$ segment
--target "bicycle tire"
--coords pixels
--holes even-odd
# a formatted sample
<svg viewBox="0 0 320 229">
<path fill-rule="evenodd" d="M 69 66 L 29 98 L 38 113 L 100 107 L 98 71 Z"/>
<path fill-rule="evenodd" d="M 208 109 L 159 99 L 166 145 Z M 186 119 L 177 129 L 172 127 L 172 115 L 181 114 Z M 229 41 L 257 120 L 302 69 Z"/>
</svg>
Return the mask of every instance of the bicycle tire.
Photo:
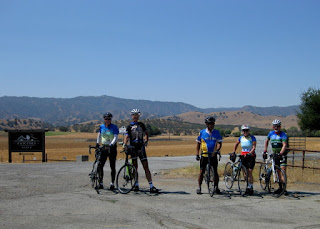
<svg viewBox="0 0 320 229">
<path fill-rule="evenodd" d="M 285 172 L 279 167 L 277 166 L 275 166 L 275 178 L 274 180 L 272 172 L 271 170 L 268 174 L 268 190 L 273 196 L 278 197 L 279 197 L 284 194 L 285 189 L 286 191 L 286 186 L 287 180 Z M 280 189 L 280 181 L 279 174 L 282 174 L 283 178 L 284 176 L 284 181 L 282 189 Z M 279 188 L 281 191 L 278 192 Z"/>
<path fill-rule="evenodd" d="M 93 166 L 93 167 L 90 178 L 91 178 L 91 184 L 92 188 L 96 188 L 98 184 L 98 169 L 99 163 L 96 161 Z"/>
<path fill-rule="evenodd" d="M 215 188 L 214 184 L 215 180 L 215 176 L 213 166 L 209 166 L 208 169 L 208 189 L 209 195 L 212 197 L 213 196 L 215 192 Z"/>
<path fill-rule="evenodd" d="M 238 189 L 241 196 L 245 195 L 245 192 L 248 186 L 248 181 L 247 170 L 243 164 L 240 169 L 239 167 L 238 175 L 237 173 L 238 181 Z"/>
<path fill-rule="evenodd" d="M 233 168 L 232 163 L 230 162 L 228 162 L 225 167 L 224 176 L 225 184 L 227 189 L 231 189 L 234 183 Z"/>
<path fill-rule="evenodd" d="M 263 162 L 260 166 L 259 173 L 259 179 L 260 185 L 262 189 L 262 190 L 266 190 L 267 186 L 266 178 L 267 176 L 267 172 L 268 172 L 266 168 L 266 164 L 264 163 Z"/>
<path fill-rule="evenodd" d="M 122 166 L 118 172 L 116 179 L 116 183 L 118 191 L 123 194 L 126 194 L 130 192 L 134 187 L 136 183 L 137 177 L 136 169 L 133 165 L 129 164 L 126 164 Z"/>
</svg>

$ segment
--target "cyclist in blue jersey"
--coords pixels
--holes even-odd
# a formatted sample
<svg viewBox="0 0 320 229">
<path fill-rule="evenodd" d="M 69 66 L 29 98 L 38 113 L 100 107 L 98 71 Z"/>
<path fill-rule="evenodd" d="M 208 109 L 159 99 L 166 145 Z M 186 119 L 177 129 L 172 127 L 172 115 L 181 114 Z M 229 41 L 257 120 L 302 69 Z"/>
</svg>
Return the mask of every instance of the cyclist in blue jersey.
<svg viewBox="0 0 320 229">
<path fill-rule="evenodd" d="M 269 133 L 265 142 L 265 147 L 264 151 L 263 156 L 265 159 L 269 142 L 270 142 L 272 149 L 273 153 L 275 153 L 280 154 L 280 158 L 277 158 L 275 162 L 277 166 L 281 166 L 281 168 L 284 172 L 286 175 L 287 157 L 287 152 L 288 154 L 287 147 L 287 143 L 288 139 L 286 134 L 285 133 L 281 131 L 281 121 L 277 119 L 276 119 L 272 121 L 273 126 L 273 130 Z M 281 183 L 280 183 L 279 187 L 280 188 L 274 192 L 276 193 L 282 193 L 283 188 Z M 284 179 L 281 173 L 280 175 L 280 181 L 284 182 Z M 288 193 L 285 189 L 284 195 L 288 195 Z"/>
<path fill-rule="evenodd" d="M 145 123 L 140 122 L 139 120 L 141 112 L 137 109 L 134 109 L 131 111 L 132 121 L 127 127 L 124 142 L 124 148 L 126 148 L 128 143 L 130 142 L 130 146 L 134 146 L 134 151 L 135 155 L 133 156 L 132 157 L 132 162 L 136 169 L 137 173 L 137 178 L 136 183 L 134 189 L 134 191 L 139 191 L 138 172 L 138 162 L 137 160 L 139 156 L 139 158 L 143 167 L 144 168 L 146 177 L 149 183 L 150 189 L 150 193 L 157 193 L 160 191 L 153 185 L 152 178 L 149 168 L 145 147 L 148 145 L 149 134 L 144 124 Z"/>
<path fill-rule="evenodd" d="M 108 156 L 111 170 L 111 177 L 110 190 L 114 190 L 115 187 L 114 184 L 116 173 L 116 163 L 117 151 L 117 147 L 116 143 L 118 139 L 119 130 L 117 126 L 111 123 L 112 119 L 112 114 L 108 112 L 103 116 L 105 123 L 100 126 L 99 129 L 97 139 L 96 147 L 100 146 L 100 142 L 102 146 L 101 148 L 101 152 L 100 165 L 98 169 L 98 171 L 100 175 L 99 185 L 98 189 L 102 189 L 104 188 L 103 183 L 103 174 L 104 176 L 103 168 L 106 162 Z M 110 154 L 109 156 L 108 151 L 107 147 L 110 147 Z"/>
<path fill-rule="evenodd" d="M 243 135 L 239 137 L 235 145 L 234 150 L 234 157 L 236 151 L 239 144 L 241 144 L 242 152 L 240 154 L 244 156 L 242 163 L 243 161 L 243 165 L 246 167 L 248 174 L 248 186 L 246 190 L 246 194 L 253 195 L 253 178 L 252 173 L 255 165 L 256 153 L 255 155 L 256 143 L 256 138 L 252 135 L 250 133 L 250 129 L 249 125 L 245 124 L 241 126 L 242 133 Z"/>
<path fill-rule="evenodd" d="M 200 160 L 200 172 L 198 178 L 198 188 L 196 191 L 197 194 L 201 194 L 201 187 L 205 170 L 208 163 L 208 154 L 203 154 L 202 154 L 200 159 L 200 150 L 201 148 L 202 153 L 210 153 L 215 152 L 220 150 L 222 146 L 222 138 L 219 131 L 214 129 L 215 122 L 215 118 L 213 117 L 209 117 L 205 119 L 205 123 L 207 127 L 206 129 L 201 130 L 197 139 L 196 150 L 196 160 L 198 161 Z M 218 187 L 219 179 L 217 168 L 218 167 L 218 163 L 217 154 L 214 154 L 213 158 L 211 160 L 211 165 L 213 166 L 214 170 L 215 178 L 214 185 L 216 188 L 215 193 L 220 194 L 221 193 Z"/>
</svg>

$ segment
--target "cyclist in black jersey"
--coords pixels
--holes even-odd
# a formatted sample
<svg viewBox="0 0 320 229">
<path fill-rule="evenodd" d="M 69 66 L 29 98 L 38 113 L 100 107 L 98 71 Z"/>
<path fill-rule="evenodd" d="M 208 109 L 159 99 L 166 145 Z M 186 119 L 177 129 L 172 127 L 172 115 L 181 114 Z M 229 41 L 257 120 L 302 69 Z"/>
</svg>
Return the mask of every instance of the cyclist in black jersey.
<svg viewBox="0 0 320 229">
<path fill-rule="evenodd" d="M 132 121 L 128 126 L 126 130 L 126 133 L 124 141 L 124 148 L 126 148 L 129 141 L 131 146 L 134 146 L 135 155 L 132 158 L 132 162 L 138 172 L 138 163 L 137 158 L 139 157 L 142 165 L 145 171 L 145 174 L 150 186 L 150 192 L 153 193 L 158 193 L 158 189 L 153 185 L 152 180 L 151 174 L 149 169 L 147 157 L 145 148 L 148 144 L 149 134 L 145 126 L 142 122 L 139 122 L 140 114 L 141 114 L 139 110 L 138 109 L 134 109 L 131 111 Z M 134 191 L 139 191 L 138 173 L 137 175 L 137 179 Z"/>
</svg>

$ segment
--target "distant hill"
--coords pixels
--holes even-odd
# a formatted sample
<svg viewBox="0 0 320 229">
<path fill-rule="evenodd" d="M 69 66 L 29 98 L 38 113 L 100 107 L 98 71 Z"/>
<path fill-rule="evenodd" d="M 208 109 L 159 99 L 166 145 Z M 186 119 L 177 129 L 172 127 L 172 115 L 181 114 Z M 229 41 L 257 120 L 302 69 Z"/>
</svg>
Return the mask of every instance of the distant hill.
<svg viewBox="0 0 320 229">
<path fill-rule="evenodd" d="M 102 114 L 108 111 L 114 115 L 114 119 L 126 119 L 130 118 L 130 110 L 134 108 L 139 108 L 143 114 L 142 118 L 146 119 L 159 118 L 165 116 L 172 116 L 189 112 L 197 112 L 210 113 L 216 111 L 223 112 L 225 111 L 236 110 L 240 111 L 245 110 L 258 114 L 265 115 L 272 115 L 276 114 L 285 116 L 290 115 L 295 115 L 295 110 L 299 106 L 262 108 L 250 106 L 246 106 L 241 108 L 213 108 L 203 109 L 181 102 L 164 102 L 144 100 L 139 100 L 125 99 L 108 96 L 84 96 L 72 98 L 47 98 L 25 97 L 4 96 L 0 98 L 0 119 L 20 119 L 39 118 L 44 122 L 56 125 L 70 125 L 91 120 L 101 120 Z"/>
<path fill-rule="evenodd" d="M 270 129 L 272 120 L 277 119 L 275 118 L 279 119 L 283 122 L 282 127 L 287 128 L 294 127 L 298 127 L 297 120 L 297 116 L 293 115 L 288 116 L 284 117 L 280 116 L 263 116 L 244 111 L 229 111 L 225 112 L 214 112 L 210 113 L 194 112 L 189 112 L 171 116 L 163 117 L 165 118 L 178 121 L 182 121 L 196 123 L 203 124 L 206 117 L 210 116 L 214 116 L 216 119 L 216 125 L 235 125 L 240 126 L 245 123 L 250 125 L 253 127 Z"/>
<path fill-rule="evenodd" d="M 204 114 L 205 113 L 219 112 L 234 111 L 244 111 L 249 112 L 263 116 L 270 116 L 272 115 L 277 116 L 281 116 L 296 115 L 299 110 L 300 112 L 300 109 L 298 105 L 283 107 L 276 106 L 270 107 L 261 107 L 251 106 L 247 105 L 240 108 L 239 107 L 235 108 L 211 108 L 203 109 Z"/>
</svg>

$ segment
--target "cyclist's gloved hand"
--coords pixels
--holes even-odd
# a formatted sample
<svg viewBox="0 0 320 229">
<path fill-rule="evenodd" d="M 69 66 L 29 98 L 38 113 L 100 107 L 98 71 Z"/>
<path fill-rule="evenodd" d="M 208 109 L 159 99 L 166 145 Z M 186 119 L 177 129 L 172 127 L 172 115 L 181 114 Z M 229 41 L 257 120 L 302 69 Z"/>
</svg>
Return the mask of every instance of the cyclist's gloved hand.
<svg viewBox="0 0 320 229">
<path fill-rule="evenodd" d="M 246 157 L 248 156 L 249 157 L 253 156 L 252 153 L 248 153 L 247 152 Z"/>
<path fill-rule="evenodd" d="M 196 155 L 196 160 L 199 161 L 200 160 L 200 156 L 198 155 Z"/>
<path fill-rule="evenodd" d="M 123 144 L 123 149 L 127 149 L 127 144 Z"/>
<path fill-rule="evenodd" d="M 266 151 L 262 153 L 262 155 L 263 159 L 267 159 L 267 152 Z"/>
<path fill-rule="evenodd" d="M 236 158 L 236 153 L 234 152 L 230 154 L 230 157 L 229 157 L 232 162 L 235 162 Z"/>
<path fill-rule="evenodd" d="M 146 148 L 148 144 L 148 141 L 145 141 L 144 144 Z"/>
<path fill-rule="evenodd" d="M 96 143 L 96 148 L 99 148 L 100 145 L 98 144 L 100 143 Z"/>
<path fill-rule="evenodd" d="M 113 147 L 115 145 L 113 144 L 109 144 L 110 147 Z"/>
</svg>

